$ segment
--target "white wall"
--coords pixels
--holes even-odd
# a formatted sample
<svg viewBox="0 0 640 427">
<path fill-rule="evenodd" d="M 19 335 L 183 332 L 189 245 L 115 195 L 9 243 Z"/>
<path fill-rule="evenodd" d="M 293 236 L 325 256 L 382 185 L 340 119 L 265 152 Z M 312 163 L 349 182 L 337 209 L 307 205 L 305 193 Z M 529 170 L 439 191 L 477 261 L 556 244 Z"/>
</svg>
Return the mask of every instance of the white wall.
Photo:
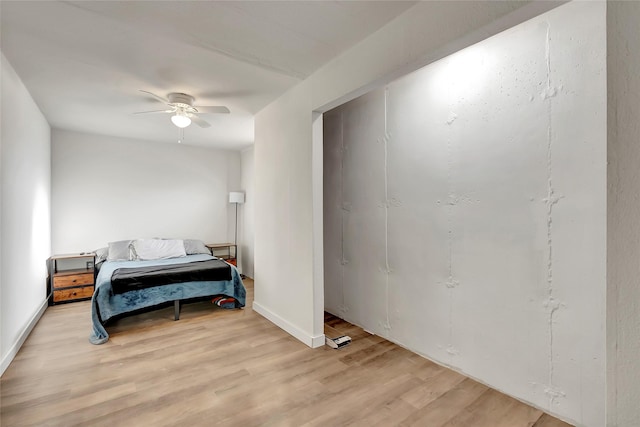
<svg viewBox="0 0 640 427">
<path fill-rule="evenodd" d="M 109 241 L 145 237 L 197 238 L 211 243 L 234 241 L 234 206 L 228 203 L 228 191 L 237 190 L 240 184 L 240 152 L 209 149 L 179 144 L 165 144 L 64 131 L 54 129 L 52 151 L 52 244 L 54 254 L 92 250 L 105 246 Z"/>
<path fill-rule="evenodd" d="M 255 174 L 254 161 L 254 148 L 252 147 L 245 149 L 241 152 L 241 188 L 245 193 L 245 203 L 240 206 L 242 216 L 241 216 L 239 236 L 240 241 L 239 258 L 239 270 L 247 276 L 253 278 L 254 274 L 254 211 L 255 201 L 254 178 Z"/>
<path fill-rule="evenodd" d="M 254 309 L 309 345 L 321 345 L 324 341 L 322 327 L 315 322 L 313 307 L 312 228 L 311 153 L 311 116 L 310 93 L 306 87 L 300 87 L 287 93 L 274 104 L 256 116 L 255 163 L 255 186 L 256 190 L 255 219 Z"/>
<path fill-rule="evenodd" d="M 574 3 L 554 10 L 461 51 L 325 114 L 325 298 L 327 310 L 434 360 L 449 365 L 500 390 L 581 425 L 602 426 L 605 422 L 606 154 L 606 43 L 604 3 Z"/>
<path fill-rule="evenodd" d="M 4 371 L 13 358 L 46 307 L 46 260 L 50 254 L 50 163 L 51 159 L 50 136 L 50 127 L 15 71 L 5 57 L 1 54 L 0 75 L 1 84 L 0 167 L 1 180 L 0 207 L 0 258 L 1 262 L 0 279 L 0 350 L 2 358 L 0 372 Z"/>
<path fill-rule="evenodd" d="M 255 306 L 257 310 L 301 340 L 311 345 L 323 345 L 323 314 L 315 300 L 322 298 L 322 282 L 314 279 L 314 265 L 322 265 L 322 255 L 313 239 L 315 222 L 323 220 L 321 206 L 313 208 L 312 187 L 312 112 L 326 110 L 365 92 L 371 87 L 418 68 L 557 6 L 555 2 L 506 2 L 477 1 L 473 2 L 420 2 L 377 32 L 337 57 L 256 115 L 255 148 L 256 184 L 255 227 Z"/>
<path fill-rule="evenodd" d="M 607 304 L 608 426 L 640 426 L 640 357 L 640 287 L 637 282 L 640 275 L 640 174 L 640 123 L 638 119 L 640 115 L 640 52 L 637 48 L 640 37 L 640 2 L 607 2 L 608 104 L 608 180 L 607 197 L 608 201 L 607 220 L 608 237 L 607 250 L 607 277 L 608 285 Z"/>
</svg>

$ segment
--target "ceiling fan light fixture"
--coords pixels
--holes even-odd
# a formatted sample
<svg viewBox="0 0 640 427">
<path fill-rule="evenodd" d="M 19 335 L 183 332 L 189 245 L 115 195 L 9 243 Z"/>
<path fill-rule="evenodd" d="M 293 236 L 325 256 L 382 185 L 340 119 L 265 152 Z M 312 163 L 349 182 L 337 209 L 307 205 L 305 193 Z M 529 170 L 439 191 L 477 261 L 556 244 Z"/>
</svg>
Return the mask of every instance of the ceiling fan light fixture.
<svg viewBox="0 0 640 427">
<path fill-rule="evenodd" d="M 187 116 L 185 114 L 177 113 L 175 115 L 171 116 L 171 120 L 173 124 L 179 128 L 184 128 L 190 125 L 191 123 L 191 119 Z"/>
<path fill-rule="evenodd" d="M 187 94 L 175 92 L 169 93 L 166 98 L 157 95 L 149 91 L 141 90 L 140 91 L 167 105 L 168 109 L 160 110 L 138 112 L 133 114 L 154 113 L 167 113 L 171 115 L 170 117 L 173 124 L 180 129 L 184 129 L 194 123 L 201 128 L 208 128 L 212 125 L 198 115 L 202 114 L 229 114 L 230 112 L 228 108 L 224 106 L 193 106 L 195 100 L 193 96 Z"/>
</svg>

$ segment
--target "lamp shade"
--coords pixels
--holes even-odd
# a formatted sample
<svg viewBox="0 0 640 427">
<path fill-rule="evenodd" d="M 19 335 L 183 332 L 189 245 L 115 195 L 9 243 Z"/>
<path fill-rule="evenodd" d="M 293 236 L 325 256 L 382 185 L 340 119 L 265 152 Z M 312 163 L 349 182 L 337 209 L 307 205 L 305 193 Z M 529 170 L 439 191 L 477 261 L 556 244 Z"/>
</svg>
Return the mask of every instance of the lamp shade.
<svg viewBox="0 0 640 427">
<path fill-rule="evenodd" d="M 230 192 L 229 195 L 229 203 L 237 203 L 241 204 L 244 203 L 245 199 L 245 193 L 241 192 Z"/>
</svg>

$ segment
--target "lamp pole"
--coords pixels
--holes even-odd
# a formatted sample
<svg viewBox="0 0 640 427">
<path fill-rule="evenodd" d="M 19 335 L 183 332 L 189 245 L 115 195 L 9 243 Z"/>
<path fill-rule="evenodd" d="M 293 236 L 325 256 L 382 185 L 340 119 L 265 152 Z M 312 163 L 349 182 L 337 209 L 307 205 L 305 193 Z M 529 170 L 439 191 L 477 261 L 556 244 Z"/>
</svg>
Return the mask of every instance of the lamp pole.
<svg viewBox="0 0 640 427">
<path fill-rule="evenodd" d="M 233 256 L 237 257 L 237 247 L 238 225 L 238 204 L 244 203 L 245 199 L 245 194 L 242 192 L 229 192 L 229 203 L 235 203 L 235 227 L 234 244 L 236 252 Z"/>
<path fill-rule="evenodd" d="M 235 206 L 235 232 L 234 245 L 236 245 L 236 253 L 237 251 L 237 242 L 238 224 L 238 204 L 236 201 Z"/>
</svg>

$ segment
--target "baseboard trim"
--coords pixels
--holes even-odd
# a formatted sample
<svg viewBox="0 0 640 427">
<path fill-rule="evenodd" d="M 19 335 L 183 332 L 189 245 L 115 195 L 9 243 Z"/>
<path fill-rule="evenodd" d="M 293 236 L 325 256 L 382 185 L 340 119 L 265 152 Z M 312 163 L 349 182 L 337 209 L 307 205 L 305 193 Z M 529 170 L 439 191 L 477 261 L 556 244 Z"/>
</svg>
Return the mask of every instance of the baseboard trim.
<svg viewBox="0 0 640 427">
<path fill-rule="evenodd" d="M 325 343 L 325 338 L 324 334 L 313 336 L 308 334 L 281 317 L 254 301 L 252 306 L 253 310 L 267 319 L 303 343 L 312 348 L 317 348 L 323 346 Z"/>
<path fill-rule="evenodd" d="M 313 348 L 317 348 L 325 345 L 325 336 L 324 334 L 320 334 L 322 335 L 312 337 L 312 342 L 311 347 Z"/>
<path fill-rule="evenodd" d="M 0 366 L 0 376 L 2 376 L 11 363 L 26 340 L 31 332 L 42 316 L 48 306 L 48 299 L 45 299 L 41 305 L 29 321 L 19 336 L 16 342 L 12 346 L 6 355 L 2 359 Z"/>
</svg>

